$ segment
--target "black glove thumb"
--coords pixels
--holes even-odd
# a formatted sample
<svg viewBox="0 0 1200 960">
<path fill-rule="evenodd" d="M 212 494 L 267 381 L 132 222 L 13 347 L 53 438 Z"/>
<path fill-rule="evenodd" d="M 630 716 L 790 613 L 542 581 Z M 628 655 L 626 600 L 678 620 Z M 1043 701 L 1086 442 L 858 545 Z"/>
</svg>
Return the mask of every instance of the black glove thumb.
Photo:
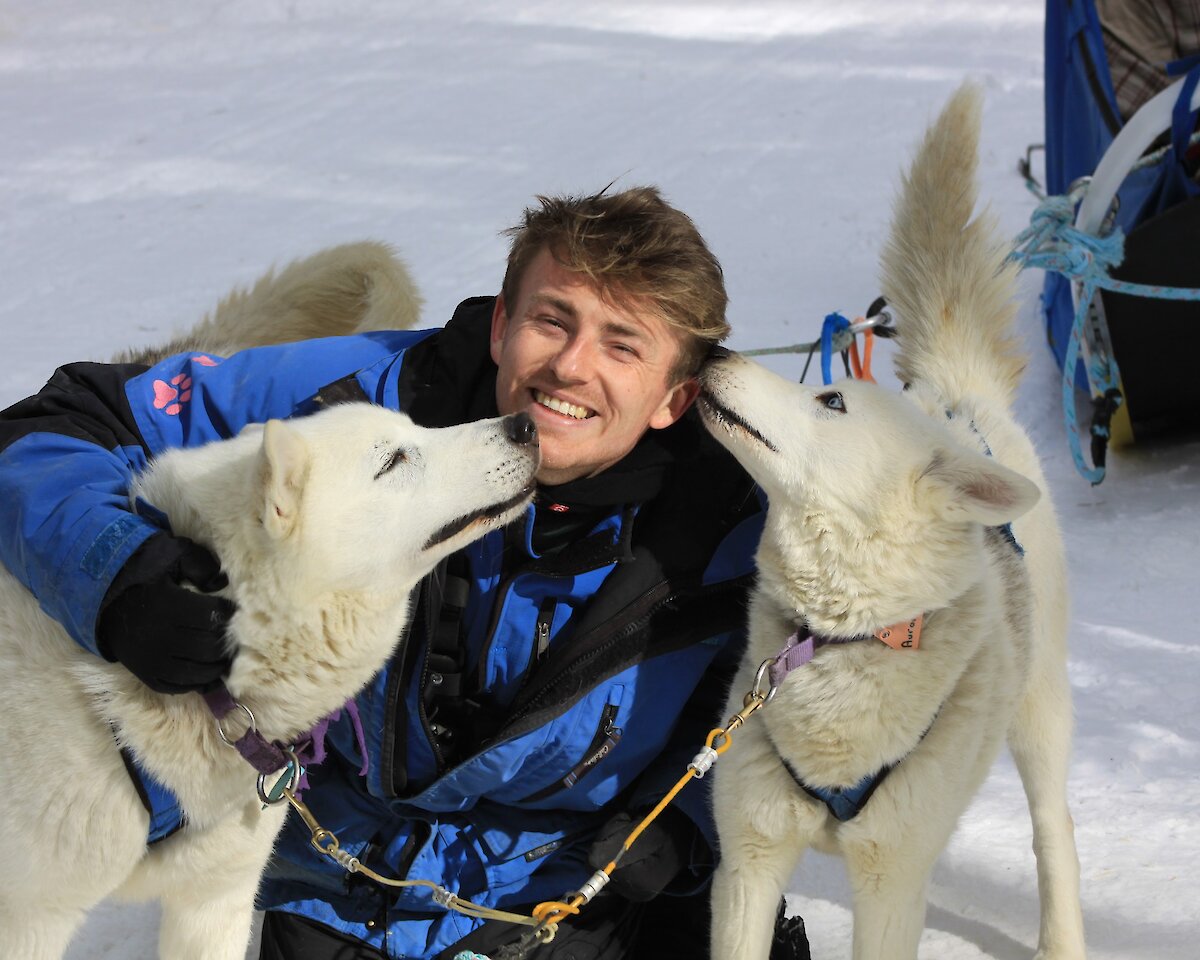
<svg viewBox="0 0 1200 960">
<path fill-rule="evenodd" d="M 610 888 L 631 902 L 644 902 L 653 899 L 688 865 L 693 844 L 699 830 L 687 816 L 676 809 L 668 807 L 645 829 L 621 859 L 612 876 Z M 593 843 L 589 856 L 590 865 L 597 870 L 603 869 L 617 854 L 636 824 L 640 822 L 645 813 L 636 816 L 623 812 L 611 819 L 602 827 Z"/>
<path fill-rule="evenodd" d="M 229 671 L 233 652 L 226 637 L 226 627 L 236 607 L 230 600 L 187 589 L 182 584 L 186 581 L 205 591 L 219 590 L 228 584 L 217 557 L 205 548 L 189 540 L 164 533 L 153 535 L 127 562 L 108 589 L 95 632 L 99 650 L 107 659 L 121 663 L 150 688 L 165 693 L 212 690 Z"/>
<path fill-rule="evenodd" d="M 186 538 L 175 538 L 177 543 L 183 546 L 183 551 L 172 573 L 172 578 L 177 582 L 187 581 L 204 593 L 216 592 L 228 586 L 228 577 L 222 572 L 219 558 L 208 549 Z"/>
</svg>

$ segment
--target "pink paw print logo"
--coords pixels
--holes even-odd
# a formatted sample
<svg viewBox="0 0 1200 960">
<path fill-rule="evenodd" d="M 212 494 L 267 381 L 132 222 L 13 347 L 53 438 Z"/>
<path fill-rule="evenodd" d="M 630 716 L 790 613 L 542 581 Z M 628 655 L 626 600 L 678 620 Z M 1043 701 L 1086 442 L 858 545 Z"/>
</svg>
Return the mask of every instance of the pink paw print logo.
<svg viewBox="0 0 1200 960">
<path fill-rule="evenodd" d="M 181 412 L 183 404 L 191 398 L 192 378 L 184 372 L 172 378 L 169 383 L 160 379 L 153 380 L 154 398 L 154 407 L 169 415 L 177 415 Z M 205 355 L 196 355 L 191 361 L 201 366 L 210 367 L 218 365 L 219 361 Z"/>
<path fill-rule="evenodd" d="M 169 415 L 178 415 L 182 409 L 182 404 L 189 400 L 191 395 L 192 378 L 185 374 L 178 374 L 168 383 L 162 380 L 154 380 L 153 385 L 155 393 L 154 407 Z"/>
</svg>

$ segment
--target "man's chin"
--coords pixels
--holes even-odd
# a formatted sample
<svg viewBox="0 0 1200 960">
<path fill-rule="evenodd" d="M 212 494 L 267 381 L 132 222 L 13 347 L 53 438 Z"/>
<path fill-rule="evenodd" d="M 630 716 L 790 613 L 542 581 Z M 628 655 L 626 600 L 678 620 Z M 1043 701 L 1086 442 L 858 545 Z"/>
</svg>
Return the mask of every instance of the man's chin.
<svg viewBox="0 0 1200 960">
<path fill-rule="evenodd" d="M 587 452 L 585 444 L 571 443 L 569 438 L 556 437 L 550 431 L 539 433 L 541 452 L 541 461 L 536 477 L 539 484 L 547 486 L 555 486 L 595 474 L 611 464 L 607 463 L 601 464 L 597 463 L 595 452 Z"/>
<path fill-rule="evenodd" d="M 569 460 L 561 457 L 547 456 L 544 444 L 541 464 L 535 476 L 536 481 L 543 486 L 557 486 L 588 475 L 594 472 L 591 465 Z"/>
</svg>

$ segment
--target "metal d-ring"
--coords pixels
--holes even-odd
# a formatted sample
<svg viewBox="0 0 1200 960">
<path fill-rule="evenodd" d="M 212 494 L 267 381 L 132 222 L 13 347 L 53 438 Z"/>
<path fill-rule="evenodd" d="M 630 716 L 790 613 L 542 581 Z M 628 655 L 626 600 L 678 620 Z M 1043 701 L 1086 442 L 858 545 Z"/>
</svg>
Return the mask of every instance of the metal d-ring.
<svg viewBox="0 0 1200 960">
<path fill-rule="evenodd" d="M 234 706 L 242 711 L 247 719 L 249 725 L 247 733 L 257 733 L 256 721 L 253 714 L 250 709 L 240 702 L 234 701 Z M 223 728 L 223 718 L 218 718 L 216 724 L 220 737 L 225 744 L 231 746 L 235 746 L 235 742 L 230 740 Z"/>
<path fill-rule="evenodd" d="M 752 690 L 746 699 L 748 701 L 755 698 L 761 698 L 764 705 L 770 702 L 775 696 L 778 690 L 777 686 L 770 686 L 765 695 L 761 692 L 764 680 L 770 667 L 774 662 L 773 658 L 763 661 L 757 670 L 754 678 Z"/>
</svg>

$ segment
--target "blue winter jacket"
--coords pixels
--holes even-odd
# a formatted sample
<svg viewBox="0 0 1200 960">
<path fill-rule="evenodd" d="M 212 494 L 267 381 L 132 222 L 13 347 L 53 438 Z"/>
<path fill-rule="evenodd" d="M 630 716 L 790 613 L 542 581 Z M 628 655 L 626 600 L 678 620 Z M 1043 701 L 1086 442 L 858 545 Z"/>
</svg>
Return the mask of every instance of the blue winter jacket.
<svg viewBox="0 0 1200 960">
<path fill-rule="evenodd" d="M 534 548 L 544 516 L 531 506 L 525 523 L 486 535 L 421 584 L 411 626 L 393 659 L 358 697 L 367 757 L 347 723 L 331 728 L 329 760 L 311 772 L 306 802 L 347 851 L 386 876 L 431 879 L 482 905 L 517 908 L 560 897 L 591 876 L 586 856 L 594 833 L 611 815 L 651 804 L 679 777 L 719 715 L 735 663 L 761 513 L 749 479 L 690 416 L 666 431 L 652 431 L 624 461 L 598 477 L 542 493 L 586 514 L 589 526 L 543 557 Z M 465 302 L 444 330 L 376 333 L 249 350 L 227 358 L 185 353 L 149 366 L 74 364 L 60 369 L 42 392 L 0 414 L 0 558 L 80 644 L 95 652 L 95 626 L 109 583 L 155 528 L 130 511 L 126 493 L 131 475 L 162 449 L 232 436 L 246 423 L 306 413 L 323 403 L 362 398 L 408 412 L 419 424 L 439 426 L 495 415 L 495 368 L 486 352 L 490 297 Z M 308 830 L 294 817 L 285 828 L 261 895 L 262 906 L 301 914 L 371 944 L 390 957 L 436 957 L 480 923 L 435 905 L 422 887 L 398 893 L 346 873 L 310 849 Z M 677 803 L 700 826 L 689 867 L 672 891 L 689 894 L 703 885 L 712 867 L 714 845 L 703 783 L 693 782 Z"/>
</svg>

